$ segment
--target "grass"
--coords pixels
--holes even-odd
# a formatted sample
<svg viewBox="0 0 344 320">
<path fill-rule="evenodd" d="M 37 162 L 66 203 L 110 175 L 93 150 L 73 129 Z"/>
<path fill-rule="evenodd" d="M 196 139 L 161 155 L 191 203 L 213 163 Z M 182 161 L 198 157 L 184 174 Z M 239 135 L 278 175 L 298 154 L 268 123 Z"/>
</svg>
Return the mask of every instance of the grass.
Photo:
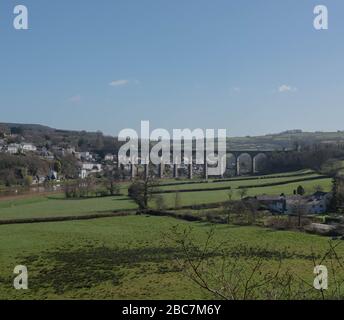
<svg viewBox="0 0 344 320">
<path fill-rule="evenodd" d="M 119 196 L 99 198 L 69 200 L 64 198 L 63 194 L 54 195 L 48 196 L 34 196 L 31 198 L 24 198 L 5 200 L 0 201 L 0 220 L 28 218 L 61 217 L 65 216 L 86 215 L 109 212 L 116 210 L 127 210 L 136 208 L 136 204 L 126 196 Z M 262 187 L 258 185 L 269 183 L 281 183 L 291 181 L 296 177 L 274 175 L 274 178 L 267 176 L 263 179 L 259 178 L 247 180 L 237 180 L 221 182 L 195 183 L 160 187 L 161 190 L 202 189 L 209 188 L 230 187 L 233 192 L 233 200 L 240 198 L 237 188 L 252 185 L 257 185 L 257 187 L 248 189 L 248 195 L 252 196 L 265 194 L 274 195 L 278 195 L 282 193 L 289 195 L 301 184 L 309 194 L 314 192 L 314 185 L 320 185 L 325 191 L 329 191 L 331 187 L 331 179 L 327 178 L 322 179 L 277 185 L 278 186 Z M 180 193 L 180 205 L 185 206 L 199 204 L 203 204 L 227 201 L 228 190 L 215 190 L 211 191 Z M 166 206 L 170 207 L 174 207 L 175 203 L 175 193 L 163 194 Z M 127 194 L 128 183 L 121 185 L 121 193 Z M 317 174 L 307 171 L 308 175 L 304 178 L 306 179 L 319 176 Z M 305 171 L 290 173 L 290 175 L 300 174 L 304 174 Z"/>
<path fill-rule="evenodd" d="M 195 238 L 202 244 L 211 225 L 204 223 L 189 223 L 165 217 L 129 216 L 95 220 L 23 225 L 0 226 L 1 259 L 0 272 L 0 299 L 76 299 L 205 299 L 212 298 L 209 294 L 201 290 L 187 279 L 174 263 L 174 257 L 180 254 L 178 247 L 162 241 L 171 228 L 176 225 L 182 228 L 192 226 Z M 233 258 L 245 261 L 261 256 L 272 267 L 276 265 L 276 256 L 283 251 L 286 266 L 310 282 L 313 277 L 313 262 L 310 258 L 311 248 L 315 250 L 316 255 L 322 255 L 327 249 L 328 239 L 318 236 L 292 232 L 280 232 L 254 227 L 236 227 L 228 225 L 217 225 L 215 233 L 215 242 L 225 242 L 224 246 Z M 27 265 L 29 272 L 29 291 L 16 291 L 11 286 L 13 279 L 13 267 L 19 264 Z M 241 249 L 243 245 L 249 245 L 252 249 L 249 256 Z M 343 246 L 339 246 L 338 253 L 343 256 Z"/>
<path fill-rule="evenodd" d="M 106 211 L 121 210 L 135 209 L 136 205 L 125 196 L 119 196 L 99 198 L 68 200 L 61 194 L 59 195 L 36 197 L 25 199 L 0 201 L 0 219 L 35 218 L 60 216 L 83 215 L 106 212 Z"/>
<path fill-rule="evenodd" d="M 240 180 L 236 180 L 220 182 L 212 183 L 214 182 L 202 183 L 186 184 L 167 186 L 168 185 L 160 187 L 161 190 L 169 190 L 200 189 L 217 188 L 226 187 L 230 187 L 234 189 L 238 188 L 239 186 L 244 187 L 244 186 L 257 185 L 257 186 L 265 184 L 274 183 L 279 183 L 296 180 L 297 179 L 301 179 L 303 178 L 291 177 L 284 177 L 280 178 L 269 178 L 261 179 L 257 178 L 257 179 Z M 318 174 L 313 174 L 309 175 L 308 174 L 306 179 L 320 177 Z"/>
<path fill-rule="evenodd" d="M 208 299 L 213 297 L 201 290 L 187 279 L 176 264 L 174 258 L 182 253 L 174 243 L 165 242 L 167 233 L 176 225 L 182 228 L 191 226 L 198 243 L 205 241 L 207 232 L 212 228 L 210 224 L 203 222 L 188 222 L 167 217 L 127 216 L 92 220 L 6 225 L 0 225 L 0 299 L 156 299 Z M 272 271 L 276 266 L 276 257 L 283 252 L 285 259 L 285 266 L 311 283 L 313 278 L 313 262 L 310 256 L 313 249 L 319 258 L 328 248 L 328 238 L 296 232 L 274 231 L 257 227 L 243 227 L 227 225 L 216 225 L 215 243 L 224 242 L 230 258 L 240 262 L 243 272 L 247 272 L 247 263 L 258 257 L 262 257 Z M 0 201 L 0 219 L 85 215 L 122 210 L 136 209 L 136 205 L 125 196 L 71 200 L 64 199 L 63 194 L 47 196 L 37 196 Z M 301 184 L 309 194 L 313 191 L 315 185 L 321 185 L 324 190 L 330 190 L 331 180 L 326 178 L 318 180 L 284 184 L 271 187 L 259 187 L 261 183 L 290 181 L 296 177 L 274 175 L 260 179 L 198 184 L 189 184 L 162 187 L 166 190 L 180 188 L 185 189 L 217 187 L 224 185 L 232 188 L 234 199 L 239 197 L 237 187 L 256 184 L 256 188 L 248 189 L 248 195 L 291 193 Z M 180 193 L 181 205 L 190 205 L 226 201 L 228 190 L 223 190 L 212 191 Z M 12 288 L 13 268 L 20 264 L 27 265 L 29 272 L 29 291 L 17 291 Z M 175 206 L 175 194 L 162 194 L 168 206 Z M 342 257 L 344 253 L 344 241 L 337 251 Z M 128 184 L 121 186 L 124 195 Z M 250 247 L 249 252 L 243 250 L 243 246 Z M 308 172 L 307 178 L 316 174 Z"/>
</svg>

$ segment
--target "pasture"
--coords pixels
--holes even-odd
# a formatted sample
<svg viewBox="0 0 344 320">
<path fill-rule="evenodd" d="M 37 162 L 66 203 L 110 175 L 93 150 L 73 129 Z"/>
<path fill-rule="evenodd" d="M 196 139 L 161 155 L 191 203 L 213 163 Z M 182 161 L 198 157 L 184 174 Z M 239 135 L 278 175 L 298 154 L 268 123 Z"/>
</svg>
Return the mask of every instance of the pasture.
<svg viewBox="0 0 344 320">
<path fill-rule="evenodd" d="M 243 274 L 247 274 L 249 264 L 258 258 L 262 258 L 266 269 L 273 271 L 278 266 L 277 257 L 283 255 L 283 269 L 295 273 L 311 284 L 313 277 L 313 253 L 318 260 L 328 249 L 328 238 L 291 231 L 275 231 L 255 226 L 212 225 L 207 222 L 188 222 L 168 217 L 161 217 L 128 215 L 130 216 L 73 221 L 4 225 L 0 225 L 0 299 L 211 299 L 215 297 L 201 289 L 185 276 L 175 259 L 182 254 L 180 247 L 175 243 L 168 240 L 172 229 L 177 226 L 182 230 L 191 227 L 194 240 L 201 246 L 206 240 L 207 232 L 215 227 L 214 243 L 222 243 L 221 252 L 225 249 L 229 258 L 238 262 Z M 309 194 L 314 192 L 314 186 L 320 186 L 326 191 L 330 190 L 331 180 L 317 175 L 311 171 L 249 178 L 238 178 L 221 182 L 214 180 L 207 182 L 165 180 L 159 189 L 167 205 L 173 207 L 175 200 L 175 193 L 179 191 L 182 206 L 226 201 L 230 187 L 233 192 L 233 198 L 239 198 L 238 189 L 249 185 L 248 195 L 291 193 L 301 184 Z M 128 184 L 122 184 L 122 195 L 105 197 L 72 200 L 65 198 L 63 194 L 56 194 L 4 200 L 0 201 L 0 220 L 32 218 L 79 216 L 95 215 L 115 211 L 135 211 L 137 205 L 126 196 Z M 17 265 L 27 265 L 29 272 L 29 291 L 18 291 L 13 289 L 13 268 Z M 337 247 L 339 256 L 344 256 L 344 244 Z M 312 292 L 309 297 L 319 299 L 318 292 Z M 224 190 L 210 190 L 222 186 Z M 217 260 L 217 252 L 214 257 L 215 265 Z M 262 186 L 270 183 L 275 186 Z M 291 182 L 298 178 L 302 181 Z M 162 193 L 167 190 L 173 193 Z"/>
<path fill-rule="evenodd" d="M 315 186 L 321 186 L 323 190 L 330 191 L 331 187 L 331 179 L 320 176 L 315 173 L 308 171 L 299 171 L 293 173 L 247 178 L 234 178 L 233 180 L 221 182 L 215 180 L 209 180 L 207 183 L 187 180 L 182 181 L 170 180 L 163 181 L 161 186 L 158 188 L 161 192 L 168 191 L 172 193 L 161 193 L 166 206 L 173 208 L 175 205 L 176 192 L 186 190 L 190 192 L 179 192 L 180 200 L 180 205 L 185 206 L 214 203 L 227 201 L 229 189 L 233 192 L 232 199 L 240 199 L 239 189 L 248 186 L 255 186 L 252 188 L 247 189 L 247 195 L 251 196 L 267 194 L 270 195 L 277 195 L 284 193 L 290 196 L 298 186 L 302 185 L 307 193 L 313 193 Z M 82 199 L 66 199 L 62 193 L 50 195 L 29 197 L 16 199 L 0 200 L 0 220 L 31 218 L 58 217 L 66 216 L 87 215 L 101 214 L 107 212 L 132 210 L 137 208 L 136 204 L 127 197 L 127 189 L 129 184 L 126 183 L 121 186 L 121 196 L 116 196 Z M 272 186 L 261 186 L 264 184 L 272 184 L 276 184 Z M 224 190 L 210 190 L 219 187 Z M 192 192 L 193 189 L 197 190 L 204 189 L 204 191 L 198 191 Z M 315 180 L 309 180 L 307 179 L 319 177 Z M 296 179 L 301 181 L 296 182 L 291 182 Z M 154 208 L 154 201 L 152 201 L 152 205 Z"/>
<path fill-rule="evenodd" d="M 190 223 L 167 217 L 130 216 L 83 221 L 79 221 L 0 226 L 1 259 L 0 270 L 0 298 L 5 299 L 172 299 L 205 299 L 214 298 L 185 277 L 173 259 L 180 254 L 179 248 L 163 240 L 173 226 L 192 227 L 194 237 L 200 244 L 205 241 L 207 232 L 211 227 L 208 223 Z M 323 237 L 293 232 L 273 231 L 257 227 L 239 227 L 227 225 L 217 225 L 215 231 L 215 242 L 222 242 L 229 255 L 243 263 L 243 272 L 245 272 L 245 263 L 262 255 L 267 268 L 274 268 L 277 264 L 276 258 L 281 252 L 285 257 L 283 267 L 289 269 L 308 281 L 313 280 L 313 262 L 311 256 L 312 249 L 319 258 L 328 248 L 328 239 Z M 19 264 L 27 265 L 29 272 L 29 291 L 15 291 L 12 286 L 14 266 Z M 250 247 L 251 253 L 240 250 L 243 245 Z M 338 251 L 343 257 L 344 247 L 340 246 Z"/>
</svg>

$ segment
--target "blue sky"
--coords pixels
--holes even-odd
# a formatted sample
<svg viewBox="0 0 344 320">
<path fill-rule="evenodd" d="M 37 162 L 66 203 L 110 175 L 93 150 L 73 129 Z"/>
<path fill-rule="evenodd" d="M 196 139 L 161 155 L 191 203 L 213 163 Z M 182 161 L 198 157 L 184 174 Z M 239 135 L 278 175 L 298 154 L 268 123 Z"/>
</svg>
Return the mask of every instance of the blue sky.
<svg viewBox="0 0 344 320">
<path fill-rule="evenodd" d="M 244 0 L 86 0 L 24 0 L 18 1 L 0 0 L 0 122 L 40 123 L 59 128 L 96 130 L 115 135 L 123 128 L 139 128 L 140 120 L 150 120 L 152 128 L 226 128 L 229 136 L 263 134 L 297 128 L 309 131 L 321 130 L 332 131 L 344 129 L 344 2 L 340 0 L 266 0 L 262 1 Z M 12 28 L 13 9 L 16 4 L 25 4 L 29 11 L 29 31 L 17 31 Z M 329 12 L 329 31 L 316 31 L 313 27 L 313 7 L 319 4 L 327 5 Z"/>
</svg>

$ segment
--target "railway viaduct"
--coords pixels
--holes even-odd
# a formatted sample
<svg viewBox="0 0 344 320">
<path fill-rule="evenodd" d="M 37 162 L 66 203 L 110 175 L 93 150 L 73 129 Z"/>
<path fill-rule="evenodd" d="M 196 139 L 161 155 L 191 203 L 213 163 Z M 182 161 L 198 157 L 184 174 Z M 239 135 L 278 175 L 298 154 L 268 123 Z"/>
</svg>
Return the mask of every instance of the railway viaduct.
<svg viewBox="0 0 344 320">
<path fill-rule="evenodd" d="M 268 159 L 272 154 L 289 152 L 288 151 L 268 150 L 239 150 L 235 151 L 230 151 L 226 152 L 226 161 L 221 162 L 227 164 L 226 171 L 228 170 L 230 164 L 235 163 L 235 172 L 236 176 L 241 176 L 241 161 L 243 156 L 249 157 L 251 166 L 250 165 L 249 172 L 252 174 L 258 173 L 256 169 L 258 158 L 264 157 L 262 158 Z M 208 172 L 209 162 L 205 160 L 205 164 L 203 164 L 203 178 L 208 180 Z M 161 163 L 158 169 L 158 176 L 163 179 L 164 176 L 165 168 L 165 164 Z M 189 179 L 193 179 L 193 164 L 189 162 L 187 165 L 188 169 L 188 175 Z M 137 166 L 133 164 L 130 165 L 131 177 L 135 178 L 137 174 Z M 175 164 L 173 166 L 173 177 L 176 178 L 178 177 L 179 166 Z M 147 177 L 149 174 L 149 164 L 143 164 L 144 170 L 144 175 Z M 230 162 L 229 159 L 233 159 Z"/>
</svg>

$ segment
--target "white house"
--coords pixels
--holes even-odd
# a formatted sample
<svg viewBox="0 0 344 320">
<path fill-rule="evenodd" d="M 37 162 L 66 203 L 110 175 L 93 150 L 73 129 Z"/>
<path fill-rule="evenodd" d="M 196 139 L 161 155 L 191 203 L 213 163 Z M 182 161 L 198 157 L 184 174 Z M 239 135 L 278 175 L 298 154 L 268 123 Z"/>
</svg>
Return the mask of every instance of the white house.
<svg viewBox="0 0 344 320">
<path fill-rule="evenodd" d="M 284 196 L 283 194 L 280 196 L 260 196 L 256 197 L 257 201 L 261 204 L 265 206 L 273 213 L 288 214 L 295 214 L 301 210 L 303 214 L 321 214 L 326 213 L 332 197 L 332 193 L 321 192 L 317 192 L 312 195 L 308 196 L 292 195 L 294 196 Z"/>
<path fill-rule="evenodd" d="M 37 147 L 31 143 L 22 143 L 21 145 L 21 149 L 25 152 L 33 152 L 37 151 Z"/>
<path fill-rule="evenodd" d="M 114 156 L 111 154 L 107 154 L 106 156 L 105 154 L 104 160 L 107 161 L 114 161 Z"/>
<path fill-rule="evenodd" d="M 320 191 L 308 196 L 304 197 L 298 196 L 294 196 L 291 198 L 287 199 L 287 213 L 293 213 L 301 208 L 305 213 L 310 214 L 322 214 L 327 212 L 332 197 L 332 193 L 320 192 Z"/>
<path fill-rule="evenodd" d="M 11 154 L 15 154 L 19 152 L 21 148 L 22 147 L 18 144 L 12 143 L 14 144 L 9 144 L 7 147 L 7 152 Z"/>
<path fill-rule="evenodd" d="M 84 179 L 85 178 L 90 174 L 94 173 L 98 173 L 102 171 L 102 166 L 101 164 L 89 163 L 83 163 L 81 167 L 80 174 L 79 173 L 80 178 Z"/>
</svg>

